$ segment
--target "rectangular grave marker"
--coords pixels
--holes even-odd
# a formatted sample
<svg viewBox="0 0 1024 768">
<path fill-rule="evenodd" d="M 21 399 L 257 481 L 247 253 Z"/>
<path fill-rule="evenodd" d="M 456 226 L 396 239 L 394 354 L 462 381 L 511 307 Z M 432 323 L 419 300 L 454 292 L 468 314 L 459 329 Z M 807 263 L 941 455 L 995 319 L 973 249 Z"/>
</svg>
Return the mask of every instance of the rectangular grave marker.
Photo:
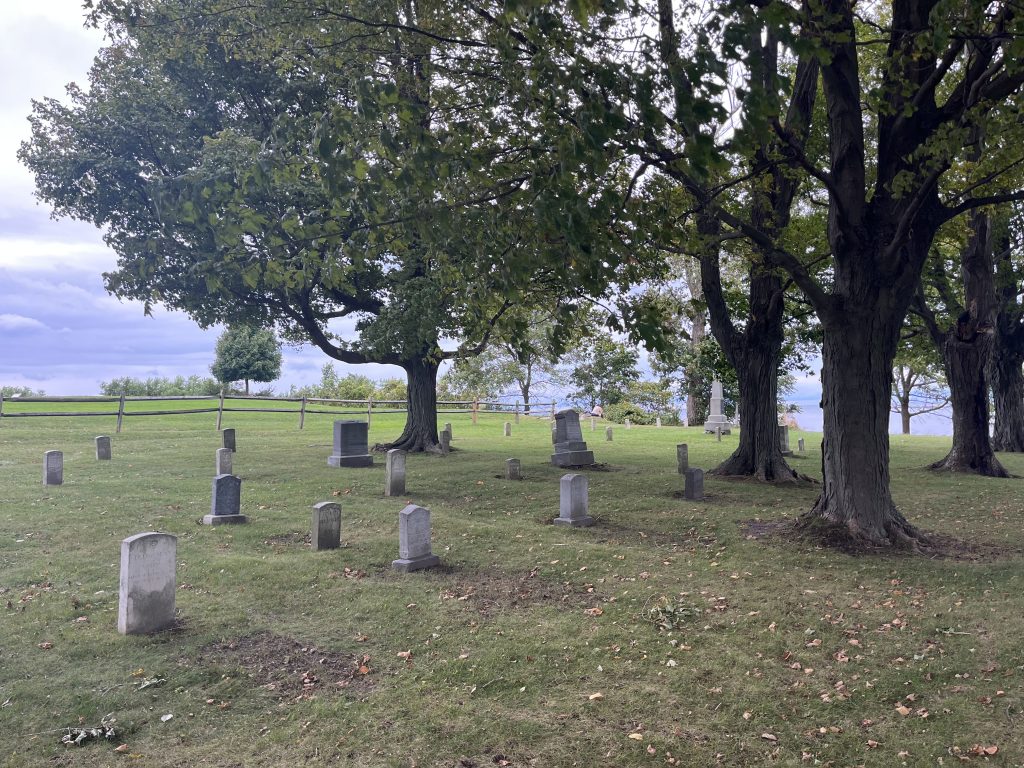
<svg viewBox="0 0 1024 768">
<path fill-rule="evenodd" d="M 240 514 L 240 497 L 241 481 L 237 476 L 222 474 L 213 478 L 212 487 L 211 513 L 203 517 L 203 523 L 209 525 L 236 524 L 247 523 L 247 516 Z"/>
<path fill-rule="evenodd" d="M 385 474 L 385 488 L 384 495 L 389 497 L 405 495 L 406 491 L 406 452 L 400 449 L 391 449 L 386 453 Z"/>
<path fill-rule="evenodd" d="M 112 460 L 111 438 L 108 436 L 97 436 L 95 439 L 96 460 Z"/>
<path fill-rule="evenodd" d="M 326 501 L 314 504 L 312 508 L 311 539 L 312 550 L 316 551 L 339 548 L 340 544 L 341 520 L 341 507 L 339 503 Z"/>
<path fill-rule="evenodd" d="M 158 631 L 174 624 L 176 585 L 176 536 L 147 531 L 122 540 L 119 586 L 118 632 L 122 634 L 144 634 Z"/>
<path fill-rule="evenodd" d="M 223 447 L 228 449 L 234 453 L 236 450 L 236 433 L 234 428 L 226 428 L 222 430 L 222 440 Z"/>
<path fill-rule="evenodd" d="M 435 567 L 440 564 L 439 558 L 431 553 L 431 537 L 430 514 L 428 509 L 414 505 L 408 505 L 399 514 L 399 559 L 393 561 L 392 565 L 397 571 L 408 572 Z"/>
<path fill-rule="evenodd" d="M 566 474 L 560 480 L 560 515 L 554 519 L 554 525 L 573 527 L 587 527 L 593 525 L 595 521 L 589 514 L 588 479 L 585 475 L 577 474 Z"/>
<path fill-rule="evenodd" d="M 594 456 L 583 439 L 578 412 L 570 408 L 556 413 L 553 435 L 554 452 L 550 458 L 553 465 L 563 467 L 589 465 L 594 463 Z"/>
<path fill-rule="evenodd" d="M 63 455 L 62 451 L 51 450 L 44 453 L 44 460 L 43 485 L 61 485 L 63 482 Z"/>
<path fill-rule="evenodd" d="M 704 500 L 704 473 L 703 469 L 697 468 L 688 468 L 685 473 L 684 497 L 689 500 Z"/>
<path fill-rule="evenodd" d="M 610 442 L 613 441 L 613 427 L 606 427 L 605 433 L 606 435 L 606 441 Z"/>
<path fill-rule="evenodd" d="M 805 442 L 804 438 L 798 438 L 798 449 L 800 453 L 804 453 L 805 451 Z"/>
<path fill-rule="evenodd" d="M 689 467 L 688 460 L 688 445 L 684 443 L 676 445 L 677 451 L 677 470 L 679 474 L 684 474 Z"/>
<path fill-rule="evenodd" d="M 513 458 L 508 458 L 505 463 L 505 478 L 508 480 L 521 480 L 521 463 L 519 459 Z"/>
<path fill-rule="evenodd" d="M 366 422 L 351 420 L 335 420 L 333 427 L 333 454 L 327 458 L 328 465 L 334 467 L 369 467 L 373 465 L 373 458 L 368 449 L 368 430 L 369 426 Z"/>
<path fill-rule="evenodd" d="M 220 448 L 216 450 L 215 475 L 219 475 L 224 474 L 229 475 L 233 474 L 232 465 L 232 451 L 227 448 Z"/>
<path fill-rule="evenodd" d="M 510 422 L 504 422 L 504 437 L 510 437 L 512 433 L 512 426 Z"/>
</svg>

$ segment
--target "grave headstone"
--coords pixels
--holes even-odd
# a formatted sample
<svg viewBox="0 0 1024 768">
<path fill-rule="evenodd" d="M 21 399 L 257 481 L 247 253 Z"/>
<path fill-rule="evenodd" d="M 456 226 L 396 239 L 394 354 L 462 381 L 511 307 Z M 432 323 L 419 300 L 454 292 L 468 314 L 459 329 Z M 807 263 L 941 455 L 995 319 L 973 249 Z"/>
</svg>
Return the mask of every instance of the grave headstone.
<svg viewBox="0 0 1024 768">
<path fill-rule="evenodd" d="M 236 432 L 234 428 L 226 428 L 222 430 L 222 441 L 223 447 L 228 449 L 234 453 L 236 450 Z"/>
<path fill-rule="evenodd" d="M 406 491 L 406 452 L 399 449 L 391 449 L 386 453 L 385 474 L 385 488 L 384 495 L 389 497 L 405 495 Z"/>
<path fill-rule="evenodd" d="M 731 430 L 734 425 L 727 420 L 723 412 L 723 387 L 721 381 L 712 381 L 712 392 L 710 404 L 710 413 L 708 421 L 704 425 L 704 433 L 715 433 L 719 427 L 723 434 L 731 434 Z"/>
<path fill-rule="evenodd" d="M 553 434 L 554 452 L 551 457 L 552 464 L 561 467 L 589 465 L 594 463 L 594 456 L 592 451 L 588 450 L 586 442 L 582 439 L 582 432 L 579 421 L 579 415 L 575 410 L 567 409 L 557 413 L 555 419 L 555 429 Z"/>
<path fill-rule="evenodd" d="M 174 624 L 176 585 L 176 536 L 147 531 L 122 540 L 119 585 L 118 632 L 122 634 L 144 634 L 158 631 Z"/>
<path fill-rule="evenodd" d="M 606 437 L 606 441 L 610 442 L 613 441 L 613 427 L 606 427 L 605 433 Z"/>
<path fill-rule="evenodd" d="M 97 436 L 95 439 L 96 460 L 112 460 L 111 438 L 108 436 Z"/>
<path fill-rule="evenodd" d="M 625 418 L 627 419 L 624 419 L 624 425 L 627 430 L 631 429 L 631 421 L 629 418 Z"/>
<path fill-rule="evenodd" d="M 721 442 L 722 436 L 722 429 L 721 425 L 716 425 L 715 430 L 716 438 L 718 442 Z"/>
<path fill-rule="evenodd" d="M 215 475 L 225 474 L 229 475 L 233 474 L 232 459 L 232 451 L 227 448 L 221 448 L 216 450 Z"/>
<path fill-rule="evenodd" d="M 203 523 L 209 525 L 238 524 L 247 522 L 247 517 L 240 513 L 240 497 L 241 481 L 237 476 L 223 474 L 213 477 L 212 490 L 211 513 L 203 517 Z"/>
<path fill-rule="evenodd" d="M 505 463 L 505 478 L 508 480 L 521 480 L 521 463 L 519 459 L 513 458 L 508 458 Z"/>
<path fill-rule="evenodd" d="M 62 451 L 51 450 L 44 452 L 44 460 L 43 485 L 61 485 L 63 482 L 63 455 Z"/>
<path fill-rule="evenodd" d="M 656 421 L 655 426 L 659 428 L 662 427 L 662 421 L 660 416 L 658 416 L 657 418 L 656 416 Z"/>
<path fill-rule="evenodd" d="M 340 545 L 341 519 L 341 507 L 339 503 L 326 501 L 312 505 L 311 538 L 312 549 L 315 551 L 331 549 L 337 549 Z"/>
<path fill-rule="evenodd" d="M 439 435 L 439 439 L 442 451 L 442 453 L 446 454 L 450 452 L 451 432 L 443 429 Z"/>
<path fill-rule="evenodd" d="M 446 431 L 449 435 L 451 439 L 452 433 L 452 424 L 450 423 L 445 423 L 444 426 L 443 431 Z"/>
<path fill-rule="evenodd" d="M 373 465 L 373 458 L 368 449 L 368 430 L 369 426 L 366 422 L 351 420 L 335 420 L 333 431 L 333 454 L 327 458 L 328 465 L 334 467 L 369 467 Z"/>
<path fill-rule="evenodd" d="M 697 468 L 688 468 L 685 472 L 684 497 L 689 500 L 704 500 L 704 473 L 703 469 Z"/>
<path fill-rule="evenodd" d="M 588 479 L 585 475 L 577 474 L 566 474 L 560 480 L 560 501 L 559 516 L 553 520 L 555 525 L 574 527 L 587 527 L 593 525 L 595 521 L 589 514 Z"/>
<path fill-rule="evenodd" d="M 688 444 L 677 444 L 677 470 L 679 474 L 684 474 L 689 467 L 688 460 Z"/>
<path fill-rule="evenodd" d="M 510 422 L 504 422 L 504 437 L 510 437 L 512 433 L 512 426 Z"/>
<path fill-rule="evenodd" d="M 793 454 L 790 448 L 789 441 L 789 427 L 786 425 L 778 425 L 778 437 L 781 451 L 784 456 L 792 456 Z"/>
<path fill-rule="evenodd" d="M 805 451 L 805 442 L 804 438 L 798 438 L 798 449 L 800 453 L 804 453 Z"/>
<path fill-rule="evenodd" d="M 393 568 L 403 572 L 408 572 L 435 567 L 440 564 L 439 558 L 431 553 L 431 537 L 430 514 L 428 509 L 414 505 L 409 505 L 399 513 L 399 559 L 392 561 Z"/>
</svg>

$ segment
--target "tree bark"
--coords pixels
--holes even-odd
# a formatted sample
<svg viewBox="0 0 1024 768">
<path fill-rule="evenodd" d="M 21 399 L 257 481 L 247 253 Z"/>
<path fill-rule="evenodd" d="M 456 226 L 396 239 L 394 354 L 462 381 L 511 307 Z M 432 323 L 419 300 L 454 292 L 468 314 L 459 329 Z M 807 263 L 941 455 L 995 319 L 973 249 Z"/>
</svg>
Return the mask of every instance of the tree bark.
<svg viewBox="0 0 1024 768">
<path fill-rule="evenodd" d="M 823 341 L 822 400 L 824 438 L 822 444 L 822 493 L 812 509 L 801 518 L 801 525 L 807 529 L 829 528 L 829 534 L 859 546 L 870 546 L 914 548 L 921 535 L 897 510 L 890 493 L 888 425 L 891 401 L 892 367 L 898 336 L 899 322 L 890 314 L 886 320 L 876 308 L 860 307 L 856 310 L 834 316 L 830 327 L 826 327 Z"/>
<path fill-rule="evenodd" d="M 701 426 L 706 420 L 708 413 L 708 404 L 703 394 L 705 381 L 699 371 L 699 367 L 694 361 L 684 373 L 686 378 L 686 416 L 687 426 Z M 702 309 L 696 313 L 693 319 L 690 345 L 695 351 L 700 345 L 706 336 L 706 319 Z"/>
<path fill-rule="evenodd" d="M 911 435 L 911 419 L 909 398 L 905 397 L 900 397 L 900 404 L 901 426 L 903 435 Z"/>
<path fill-rule="evenodd" d="M 438 440 L 436 383 L 439 363 L 428 357 L 404 362 L 400 365 L 407 373 L 407 418 L 403 432 L 395 442 L 377 447 L 382 450 L 397 448 L 412 453 L 418 452 L 443 453 Z"/>
<path fill-rule="evenodd" d="M 995 423 L 992 441 L 993 447 L 996 451 L 1012 452 L 1024 452 L 1024 369 L 1024 352 L 1012 350 L 1001 346 L 997 335 L 993 354 L 989 364 L 990 383 L 992 388 L 995 416 Z"/>
</svg>

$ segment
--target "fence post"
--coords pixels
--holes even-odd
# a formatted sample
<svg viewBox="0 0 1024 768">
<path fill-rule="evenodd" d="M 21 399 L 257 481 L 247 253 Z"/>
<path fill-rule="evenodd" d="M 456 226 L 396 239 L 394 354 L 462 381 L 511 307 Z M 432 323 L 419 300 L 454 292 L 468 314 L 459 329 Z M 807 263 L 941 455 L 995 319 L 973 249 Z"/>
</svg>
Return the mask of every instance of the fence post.
<svg viewBox="0 0 1024 768">
<path fill-rule="evenodd" d="M 372 394 L 367 399 L 367 424 L 369 428 L 372 420 Z"/>
<path fill-rule="evenodd" d="M 3 403 L 4 401 L 2 391 L 0 391 L 0 418 L 2 418 L 3 414 Z"/>
<path fill-rule="evenodd" d="M 299 428 L 301 431 L 304 427 L 305 412 L 307 400 L 305 396 L 302 397 L 300 412 L 300 419 Z"/>
<path fill-rule="evenodd" d="M 515 423 L 518 424 L 520 423 L 520 404 L 518 399 L 515 404 Z"/>
<path fill-rule="evenodd" d="M 125 393 L 122 391 L 119 401 L 119 408 L 117 416 L 116 433 L 121 433 L 122 429 L 122 423 L 124 414 L 125 398 Z"/>
<path fill-rule="evenodd" d="M 216 426 L 217 431 L 220 431 L 222 427 L 222 421 L 225 395 L 223 387 L 220 392 L 219 405 Z"/>
<path fill-rule="evenodd" d="M 556 403 L 552 400 L 551 407 L 551 419 L 554 420 L 555 418 L 556 413 L 555 409 Z"/>
<path fill-rule="evenodd" d="M 475 396 L 472 406 L 472 423 L 476 426 L 478 420 L 479 398 Z"/>
</svg>

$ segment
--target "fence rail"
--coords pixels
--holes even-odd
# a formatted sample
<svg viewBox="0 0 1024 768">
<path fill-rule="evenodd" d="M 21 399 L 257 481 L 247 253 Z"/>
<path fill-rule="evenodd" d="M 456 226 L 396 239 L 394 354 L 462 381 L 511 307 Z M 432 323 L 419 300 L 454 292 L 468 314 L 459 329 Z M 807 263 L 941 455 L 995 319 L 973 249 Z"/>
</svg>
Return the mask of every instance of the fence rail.
<svg viewBox="0 0 1024 768">
<path fill-rule="evenodd" d="M 120 434 L 125 418 L 141 416 L 167 416 L 193 414 L 216 413 L 216 429 L 221 428 L 224 413 L 290 413 L 299 415 L 298 428 L 303 430 L 306 414 L 331 415 L 365 415 L 368 423 L 372 422 L 373 415 L 405 413 L 407 403 L 403 400 L 362 400 L 300 397 L 271 397 L 255 395 L 230 395 L 223 392 L 213 396 L 42 396 L 7 398 L 0 395 L 0 418 L 49 417 L 117 417 L 116 431 Z M 517 401 L 513 403 L 491 402 L 475 399 L 471 401 L 437 401 L 437 414 L 470 414 L 475 425 L 481 413 L 503 413 L 513 415 L 517 424 L 527 409 Z M 99 411 L 10 410 L 25 404 L 98 404 L 103 403 L 116 404 L 117 410 Z M 126 406 L 132 403 L 143 403 L 156 401 L 169 402 L 217 401 L 217 406 L 159 410 L 129 410 Z M 263 402 L 276 404 L 293 403 L 299 407 L 231 407 L 231 401 Z M 529 414 L 535 415 L 549 411 L 554 418 L 556 403 L 530 402 Z M 335 405 L 341 408 L 326 408 Z"/>
</svg>

